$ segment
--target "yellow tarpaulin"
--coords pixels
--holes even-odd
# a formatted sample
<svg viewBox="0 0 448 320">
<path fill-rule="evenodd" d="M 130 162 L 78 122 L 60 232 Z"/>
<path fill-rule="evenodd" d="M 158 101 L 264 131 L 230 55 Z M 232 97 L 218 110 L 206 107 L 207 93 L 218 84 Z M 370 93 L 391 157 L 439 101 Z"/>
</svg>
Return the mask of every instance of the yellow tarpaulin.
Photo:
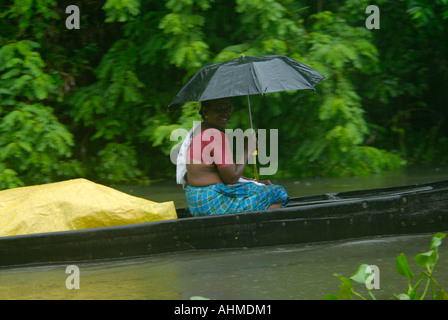
<svg viewBox="0 0 448 320">
<path fill-rule="evenodd" d="M 0 236 L 8 236 L 48 232 L 74 230 L 130 224 L 171 219 L 176 219 L 177 215 L 173 201 L 159 203 L 132 196 L 114 189 L 83 179 L 76 179 L 56 183 L 5 190 L 0 192 Z"/>
</svg>

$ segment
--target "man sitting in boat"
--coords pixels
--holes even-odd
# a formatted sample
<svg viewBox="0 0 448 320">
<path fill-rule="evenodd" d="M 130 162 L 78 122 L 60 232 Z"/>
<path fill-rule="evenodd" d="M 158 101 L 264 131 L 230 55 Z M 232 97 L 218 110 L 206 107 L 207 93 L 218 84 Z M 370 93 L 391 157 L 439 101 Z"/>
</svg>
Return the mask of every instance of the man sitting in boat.
<svg viewBox="0 0 448 320">
<path fill-rule="evenodd" d="M 177 182 L 185 186 L 187 203 L 191 214 L 195 216 L 244 212 L 280 208 L 288 202 L 289 198 L 284 188 L 266 181 L 261 182 L 251 181 L 241 177 L 249 157 L 256 149 L 256 136 L 253 132 L 245 142 L 243 155 L 234 163 L 233 154 L 227 137 L 222 130 L 227 126 L 231 116 L 231 99 L 218 99 L 203 102 L 200 112 L 204 120 L 189 132 L 181 147 L 177 161 Z"/>
</svg>

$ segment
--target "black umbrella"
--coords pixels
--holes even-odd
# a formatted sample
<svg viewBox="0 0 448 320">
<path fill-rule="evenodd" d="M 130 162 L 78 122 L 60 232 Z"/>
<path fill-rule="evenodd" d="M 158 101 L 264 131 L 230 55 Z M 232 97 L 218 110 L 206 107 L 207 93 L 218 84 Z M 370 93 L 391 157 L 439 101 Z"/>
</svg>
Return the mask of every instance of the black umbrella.
<svg viewBox="0 0 448 320">
<path fill-rule="evenodd" d="M 249 95 L 294 90 L 313 89 L 325 76 L 309 67 L 289 57 L 280 55 L 258 56 L 242 56 L 238 58 L 214 64 L 201 68 L 188 82 L 171 102 L 170 105 L 179 104 L 191 101 L 203 101 L 222 98 L 241 96 L 247 95 L 251 127 L 252 129 L 252 122 Z"/>
</svg>

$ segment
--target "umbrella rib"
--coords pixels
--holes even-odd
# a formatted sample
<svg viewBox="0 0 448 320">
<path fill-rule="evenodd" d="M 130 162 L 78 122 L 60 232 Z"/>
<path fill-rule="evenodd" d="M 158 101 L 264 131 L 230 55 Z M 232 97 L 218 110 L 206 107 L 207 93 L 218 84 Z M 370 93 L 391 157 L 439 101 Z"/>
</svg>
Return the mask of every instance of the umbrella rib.
<svg viewBox="0 0 448 320">
<path fill-rule="evenodd" d="M 208 81 L 208 84 L 210 84 L 215 76 L 218 69 L 219 68 L 212 68 L 214 69 L 210 68 L 213 70 L 213 74 L 210 77 Z M 198 102 L 205 101 L 203 100 L 202 100 L 207 91 L 208 90 L 203 90 L 200 95 L 198 99 Z M 218 65 L 218 63 L 217 63 L 212 66 L 214 66 Z"/>
<path fill-rule="evenodd" d="M 263 93 L 260 81 L 259 80 L 259 76 L 254 65 L 252 61 L 250 61 L 250 66 L 251 74 L 253 75 L 252 79 L 253 78 L 255 85 L 257 88 L 259 92 L 259 93 L 263 94 Z M 249 91 L 248 94 L 249 96 Z"/>
<path fill-rule="evenodd" d="M 302 75 L 300 71 L 296 69 L 288 63 L 283 64 L 288 68 L 292 70 L 293 70 L 293 74 L 294 74 L 298 77 L 309 86 L 309 87 L 314 89 L 314 87 L 308 80 L 307 78 Z M 280 83 L 283 88 L 283 91 L 286 91 L 287 89 L 283 84 L 280 77 L 278 78 Z"/>
<path fill-rule="evenodd" d="M 310 87 L 314 89 L 314 86 L 299 72 L 297 72 L 297 76 L 298 74 L 302 80 L 307 83 Z M 294 68 L 289 65 L 287 65 L 287 66 L 295 71 L 297 71 Z"/>
<path fill-rule="evenodd" d="M 287 66 L 297 73 L 297 75 L 299 75 L 301 79 L 305 82 L 312 88 L 315 90 L 315 85 L 314 85 L 308 81 L 308 79 L 304 76 L 302 74 L 302 72 L 301 72 L 288 63 L 286 63 Z"/>
</svg>

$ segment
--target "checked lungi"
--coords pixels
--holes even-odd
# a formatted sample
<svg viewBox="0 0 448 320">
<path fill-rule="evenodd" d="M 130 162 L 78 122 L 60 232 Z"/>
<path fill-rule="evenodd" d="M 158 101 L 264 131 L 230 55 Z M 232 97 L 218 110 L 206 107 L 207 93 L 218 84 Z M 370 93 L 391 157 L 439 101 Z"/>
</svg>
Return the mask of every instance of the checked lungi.
<svg viewBox="0 0 448 320">
<path fill-rule="evenodd" d="M 187 201 L 190 212 L 193 216 L 216 215 L 231 213 L 235 213 L 251 211 L 264 210 L 268 208 L 271 204 L 280 203 L 284 206 L 290 200 L 284 188 L 278 185 L 258 185 L 251 183 L 243 183 L 239 182 L 231 185 L 221 184 L 216 184 L 204 187 L 196 187 L 188 186 L 185 188 Z"/>
</svg>

